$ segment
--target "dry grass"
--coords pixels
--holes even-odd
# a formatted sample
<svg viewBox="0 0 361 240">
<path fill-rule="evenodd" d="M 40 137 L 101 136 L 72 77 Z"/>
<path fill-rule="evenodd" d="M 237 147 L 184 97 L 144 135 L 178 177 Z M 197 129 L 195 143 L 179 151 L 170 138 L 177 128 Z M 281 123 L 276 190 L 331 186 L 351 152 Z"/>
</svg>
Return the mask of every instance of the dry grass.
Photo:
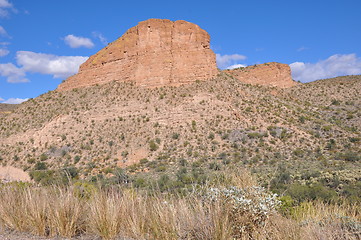
<svg viewBox="0 0 361 240">
<path fill-rule="evenodd" d="M 296 220 L 301 221 L 306 221 L 311 219 L 315 221 L 321 221 L 326 218 L 332 218 L 335 222 L 337 218 L 341 218 L 339 217 L 346 216 L 361 222 L 361 206 L 358 204 L 350 204 L 345 201 L 340 204 L 336 205 L 332 205 L 326 204 L 320 201 L 314 201 L 312 202 L 307 202 L 303 203 L 298 207 L 295 210 L 292 215 Z"/>
<path fill-rule="evenodd" d="M 0 223 L 4 229 L 26 232 L 41 236 L 57 236 L 69 238 L 83 234 L 89 234 L 101 237 L 103 239 L 113 239 L 119 237 L 134 239 L 198 239 L 210 240 L 217 239 L 221 240 L 232 239 L 235 235 L 231 211 L 221 201 L 211 204 L 198 196 L 192 195 L 183 198 L 158 194 L 157 196 L 150 196 L 131 189 L 122 190 L 116 189 L 94 191 L 89 198 L 81 198 L 74 187 L 62 188 L 53 187 L 45 188 L 8 186 L 2 186 L 0 190 Z M 360 207 L 355 205 L 330 205 L 318 202 L 312 202 L 299 206 L 294 212 L 293 217 L 287 218 L 277 214 L 271 214 L 265 226 L 259 226 L 251 231 L 242 235 L 236 239 L 358 239 L 357 226 L 360 220 Z M 244 225 L 251 220 L 244 219 Z M 249 219 L 252 215 L 247 215 Z"/>
</svg>

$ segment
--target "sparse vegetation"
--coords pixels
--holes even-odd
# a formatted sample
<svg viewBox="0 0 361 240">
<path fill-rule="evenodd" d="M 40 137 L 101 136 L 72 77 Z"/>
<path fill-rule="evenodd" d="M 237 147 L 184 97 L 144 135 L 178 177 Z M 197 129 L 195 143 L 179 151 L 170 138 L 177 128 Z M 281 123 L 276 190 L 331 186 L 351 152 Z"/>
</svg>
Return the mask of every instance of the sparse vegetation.
<svg viewBox="0 0 361 240">
<path fill-rule="evenodd" d="M 35 186 L 4 184 L 0 186 L 0 222 L 5 229 L 29 232 L 37 235 L 71 237 L 87 233 L 107 239 L 118 236 L 139 239 L 348 239 L 359 237 L 361 195 L 360 191 L 361 151 L 360 76 L 352 76 L 314 82 L 282 90 L 244 84 L 222 72 L 217 78 L 175 88 L 147 89 L 130 84 L 117 82 L 66 92 L 50 92 L 22 104 L 0 117 L 0 164 L 16 166 L 29 172 Z M 224 196 L 222 201 L 205 203 L 205 192 L 217 187 L 221 196 L 226 188 L 241 192 L 252 186 L 263 186 L 265 194 L 277 193 L 280 204 L 272 214 L 262 216 L 260 222 L 253 221 L 248 212 L 234 212 L 234 201 Z M 238 181 L 229 171 L 245 168 L 250 170 L 238 174 L 242 179 Z M 28 218 L 19 218 L 20 213 L 26 213 Z"/>
</svg>

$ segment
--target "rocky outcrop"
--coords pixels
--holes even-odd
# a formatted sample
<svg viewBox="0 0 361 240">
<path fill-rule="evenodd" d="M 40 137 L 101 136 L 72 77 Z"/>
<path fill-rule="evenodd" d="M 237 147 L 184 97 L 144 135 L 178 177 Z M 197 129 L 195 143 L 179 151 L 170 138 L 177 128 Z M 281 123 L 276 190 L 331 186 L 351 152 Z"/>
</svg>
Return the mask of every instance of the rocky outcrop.
<svg viewBox="0 0 361 240">
<path fill-rule="evenodd" d="M 213 77 L 218 74 L 215 55 L 210 48 L 210 38 L 207 32 L 197 25 L 181 20 L 173 22 L 169 20 L 155 19 L 149 19 L 128 30 L 124 35 L 91 57 L 84 63 L 80 66 L 79 73 L 70 77 L 58 86 L 58 91 L 66 90 L 114 81 L 123 81 L 134 82 L 136 85 L 148 87 L 169 86 L 176 86 L 193 82 L 197 80 L 205 80 Z"/>
<path fill-rule="evenodd" d="M 231 75 L 238 79 L 242 82 L 252 84 L 256 84 L 260 85 L 277 87 L 282 88 L 288 88 L 297 85 L 297 82 L 294 81 L 291 76 L 291 70 L 289 66 L 290 65 L 273 62 L 268 63 L 250 66 L 245 68 L 241 68 L 229 70 L 225 70 L 226 73 Z"/>
</svg>

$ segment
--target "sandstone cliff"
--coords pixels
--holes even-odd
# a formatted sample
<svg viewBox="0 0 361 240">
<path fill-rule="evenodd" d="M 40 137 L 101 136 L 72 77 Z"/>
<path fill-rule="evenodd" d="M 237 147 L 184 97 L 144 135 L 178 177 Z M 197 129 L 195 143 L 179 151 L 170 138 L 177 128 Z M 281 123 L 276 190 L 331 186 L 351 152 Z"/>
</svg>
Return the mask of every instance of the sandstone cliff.
<svg viewBox="0 0 361 240">
<path fill-rule="evenodd" d="M 266 86 L 270 86 L 282 88 L 288 88 L 297 85 L 297 82 L 294 81 L 291 76 L 291 71 L 289 65 L 273 62 L 267 63 L 258 65 L 250 66 L 245 68 L 241 68 L 230 70 L 225 70 L 226 73 L 229 74 L 238 79 L 242 82 L 252 84 L 257 84 Z"/>
<path fill-rule="evenodd" d="M 130 81 L 140 86 L 151 87 L 163 86 L 168 85 L 175 86 L 200 80 L 205 80 L 213 77 L 218 74 L 215 55 L 210 48 L 210 38 L 207 32 L 197 25 L 181 20 L 173 22 L 169 20 L 155 19 L 149 19 L 128 30 L 124 35 L 88 59 L 85 63 L 80 66 L 79 73 L 70 77 L 65 81 L 59 85 L 58 90 L 66 90 L 114 81 Z"/>
</svg>

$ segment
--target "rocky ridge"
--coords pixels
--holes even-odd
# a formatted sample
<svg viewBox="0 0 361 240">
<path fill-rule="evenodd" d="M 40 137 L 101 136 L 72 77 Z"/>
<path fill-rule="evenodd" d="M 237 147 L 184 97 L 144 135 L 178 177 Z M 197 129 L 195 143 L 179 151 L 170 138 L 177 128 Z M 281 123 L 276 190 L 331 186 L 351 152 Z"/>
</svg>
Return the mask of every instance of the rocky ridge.
<svg viewBox="0 0 361 240">
<path fill-rule="evenodd" d="M 218 71 L 214 52 L 210 48 L 210 38 L 207 32 L 195 24 L 181 20 L 175 22 L 163 19 L 149 19 L 128 30 L 124 35 L 88 59 L 85 63 L 80 66 L 79 73 L 70 77 L 57 87 L 59 91 L 67 90 L 115 81 L 126 82 L 133 82 L 137 85 L 147 87 L 170 86 L 177 86 L 199 80 L 204 80 L 209 79 L 217 75 Z"/>
<path fill-rule="evenodd" d="M 289 65 L 275 62 L 271 62 L 269 63 L 255 65 L 244 68 L 240 68 L 229 70 L 225 70 L 226 73 L 231 75 L 239 80 L 244 83 L 252 84 L 256 84 L 265 86 L 269 86 L 281 88 L 288 88 L 297 85 L 297 82 L 294 81 L 291 76 L 291 70 Z"/>
</svg>

